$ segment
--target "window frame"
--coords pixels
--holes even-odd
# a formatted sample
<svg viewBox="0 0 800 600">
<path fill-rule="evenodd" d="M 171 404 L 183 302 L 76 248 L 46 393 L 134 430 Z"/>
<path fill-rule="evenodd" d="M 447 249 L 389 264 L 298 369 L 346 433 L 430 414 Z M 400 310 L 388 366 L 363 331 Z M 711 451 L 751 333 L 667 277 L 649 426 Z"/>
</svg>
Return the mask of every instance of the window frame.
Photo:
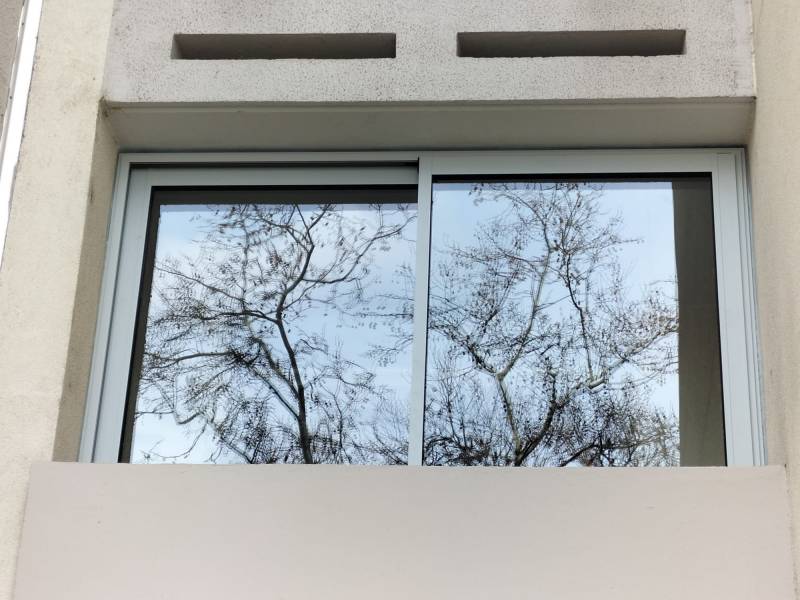
<svg viewBox="0 0 800 600">
<path fill-rule="evenodd" d="M 409 408 L 409 466 L 422 465 L 428 302 L 429 255 L 431 244 L 431 214 L 433 183 L 437 177 L 458 176 L 650 176 L 707 173 L 711 178 L 713 201 L 726 451 L 728 466 L 752 466 L 766 464 L 752 253 L 751 211 L 743 149 L 685 149 L 679 150 L 439 151 L 409 152 L 217 153 L 120 153 L 110 216 L 106 254 L 79 459 L 84 462 L 117 463 L 140 285 L 148 211 L 153 187 L 272 185 L 322 185 L 417 184 L 417 239 L 412 356 L 411 404 Z"/>
</svg>

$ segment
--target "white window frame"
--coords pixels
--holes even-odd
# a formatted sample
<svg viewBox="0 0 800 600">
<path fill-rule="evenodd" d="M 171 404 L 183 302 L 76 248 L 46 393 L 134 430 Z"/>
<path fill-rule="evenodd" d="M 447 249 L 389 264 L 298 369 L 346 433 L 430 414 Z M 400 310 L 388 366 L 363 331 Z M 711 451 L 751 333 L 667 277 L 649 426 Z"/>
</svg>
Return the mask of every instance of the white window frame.
<svg viewBox="0 0 800 600">
<path fill-rule="evenodd" d="M 140 285 L 147 219 L 152 188 L 171 186 L 293 185 L 418 184 L 418 222 L 412 358 L 411 405 L 409 409 L 409 465 L 421 465 L 427 342 L 428 284 L 433 180 L 440 176 L 657 175 L 704 173 L 711 175 L 714 217 L 726 449 L 728 466 L 749 466 L 766 464 L 763 426 L 752 256 L 750 204 L 743 149 L 691 149 L 679 150 L 501 151 L 258 153 L 140 153 L 120 155 L 109 226 L 107 251 L 79 459 L 86 462 L 117 462 Z"/>
</svg>

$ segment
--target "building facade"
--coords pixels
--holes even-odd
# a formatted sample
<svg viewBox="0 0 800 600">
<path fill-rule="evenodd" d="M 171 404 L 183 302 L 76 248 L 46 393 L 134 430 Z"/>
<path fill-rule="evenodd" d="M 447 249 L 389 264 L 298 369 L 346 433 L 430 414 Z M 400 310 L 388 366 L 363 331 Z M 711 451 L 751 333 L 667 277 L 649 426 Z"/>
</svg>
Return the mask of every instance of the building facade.
<svg viewBox="0 0 800 600">
<path fill-rule="evenodd" d="M 9 215 L 0 269 L 0 482 L 0 598 L 208 597 L 254 593 L 274 597 L 436 597 L 795 598 L 800 495 L 797 398 L 797 208 L 792 175 L 800 169 L 800 70 L 800 6 L 789 0 L 362 1 L 132 0 L 6 2 L 0 33 L 0 84 L 13 91 L 5 120 L 1 180 L 12 182 L 4 200 Z"/>
</svg>

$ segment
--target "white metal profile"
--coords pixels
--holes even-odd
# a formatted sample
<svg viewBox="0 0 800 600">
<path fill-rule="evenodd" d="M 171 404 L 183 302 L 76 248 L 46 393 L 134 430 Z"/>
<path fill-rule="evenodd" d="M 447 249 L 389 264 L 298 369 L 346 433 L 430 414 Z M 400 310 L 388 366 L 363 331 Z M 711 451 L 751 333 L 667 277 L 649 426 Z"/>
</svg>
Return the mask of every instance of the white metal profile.
<svg viewBox="0 0 800 600">
<path fill-rule="evenodd" d="M 0 143 L 0 265 L 2 260 L 7 230 L 14 179 L 21 146 L 29 93 L 34 64 L 35 52 L 42 7 L 42 0 L 26 0 L 22 14 L 16 57 L 11 75 L 10 92 Z"/>
</svg>

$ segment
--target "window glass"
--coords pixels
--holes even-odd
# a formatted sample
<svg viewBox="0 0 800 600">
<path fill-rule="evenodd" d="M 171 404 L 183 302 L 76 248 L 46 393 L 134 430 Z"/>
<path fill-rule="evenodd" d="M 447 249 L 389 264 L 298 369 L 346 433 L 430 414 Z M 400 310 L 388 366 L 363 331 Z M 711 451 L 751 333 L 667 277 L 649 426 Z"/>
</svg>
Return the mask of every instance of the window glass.
<svg viewBox="0 0 800 600">
<path fill-rule="evenodd" d="M 651 181 L 497 181 L 438 181 L 433 190 L 423 463 L 431 465 L 646 466 L 725 464 L 711 185 L 707 177 Z"/>
<path fill-rule="evenodd" d="M 416 226 L 415 188 L 353 189 L 186 190 L 154 191 L 132 368 L 122 458 L 131 462 L 290 463 L 406 463 L 411 348 L 404 324 L 411 320 Z"/>
<path fill-rule="evenodd" d="M 132 462 L 406 464 L 411 446 L 426 465 L 583 466 L 722 465 L 726 462 L 713 208 L 709 176 L 649 178 L 451 178 L 434 180 L 429 245 L 417 242 L 416 187 L 410 186 L 271 188 L 155 188 L 151 203 L 120 458 Z M 414 295 L 428 295 L 426 348 L 414 340 Z M 425 380 L 425 395 L 411 395 L 413 347 Z M 423 415 L 423 433 L 409 439 L 409 407 Z M 429 263 L 429 278 L 417 279 L 414 270 L 417 252 Z"/>
</svg>

